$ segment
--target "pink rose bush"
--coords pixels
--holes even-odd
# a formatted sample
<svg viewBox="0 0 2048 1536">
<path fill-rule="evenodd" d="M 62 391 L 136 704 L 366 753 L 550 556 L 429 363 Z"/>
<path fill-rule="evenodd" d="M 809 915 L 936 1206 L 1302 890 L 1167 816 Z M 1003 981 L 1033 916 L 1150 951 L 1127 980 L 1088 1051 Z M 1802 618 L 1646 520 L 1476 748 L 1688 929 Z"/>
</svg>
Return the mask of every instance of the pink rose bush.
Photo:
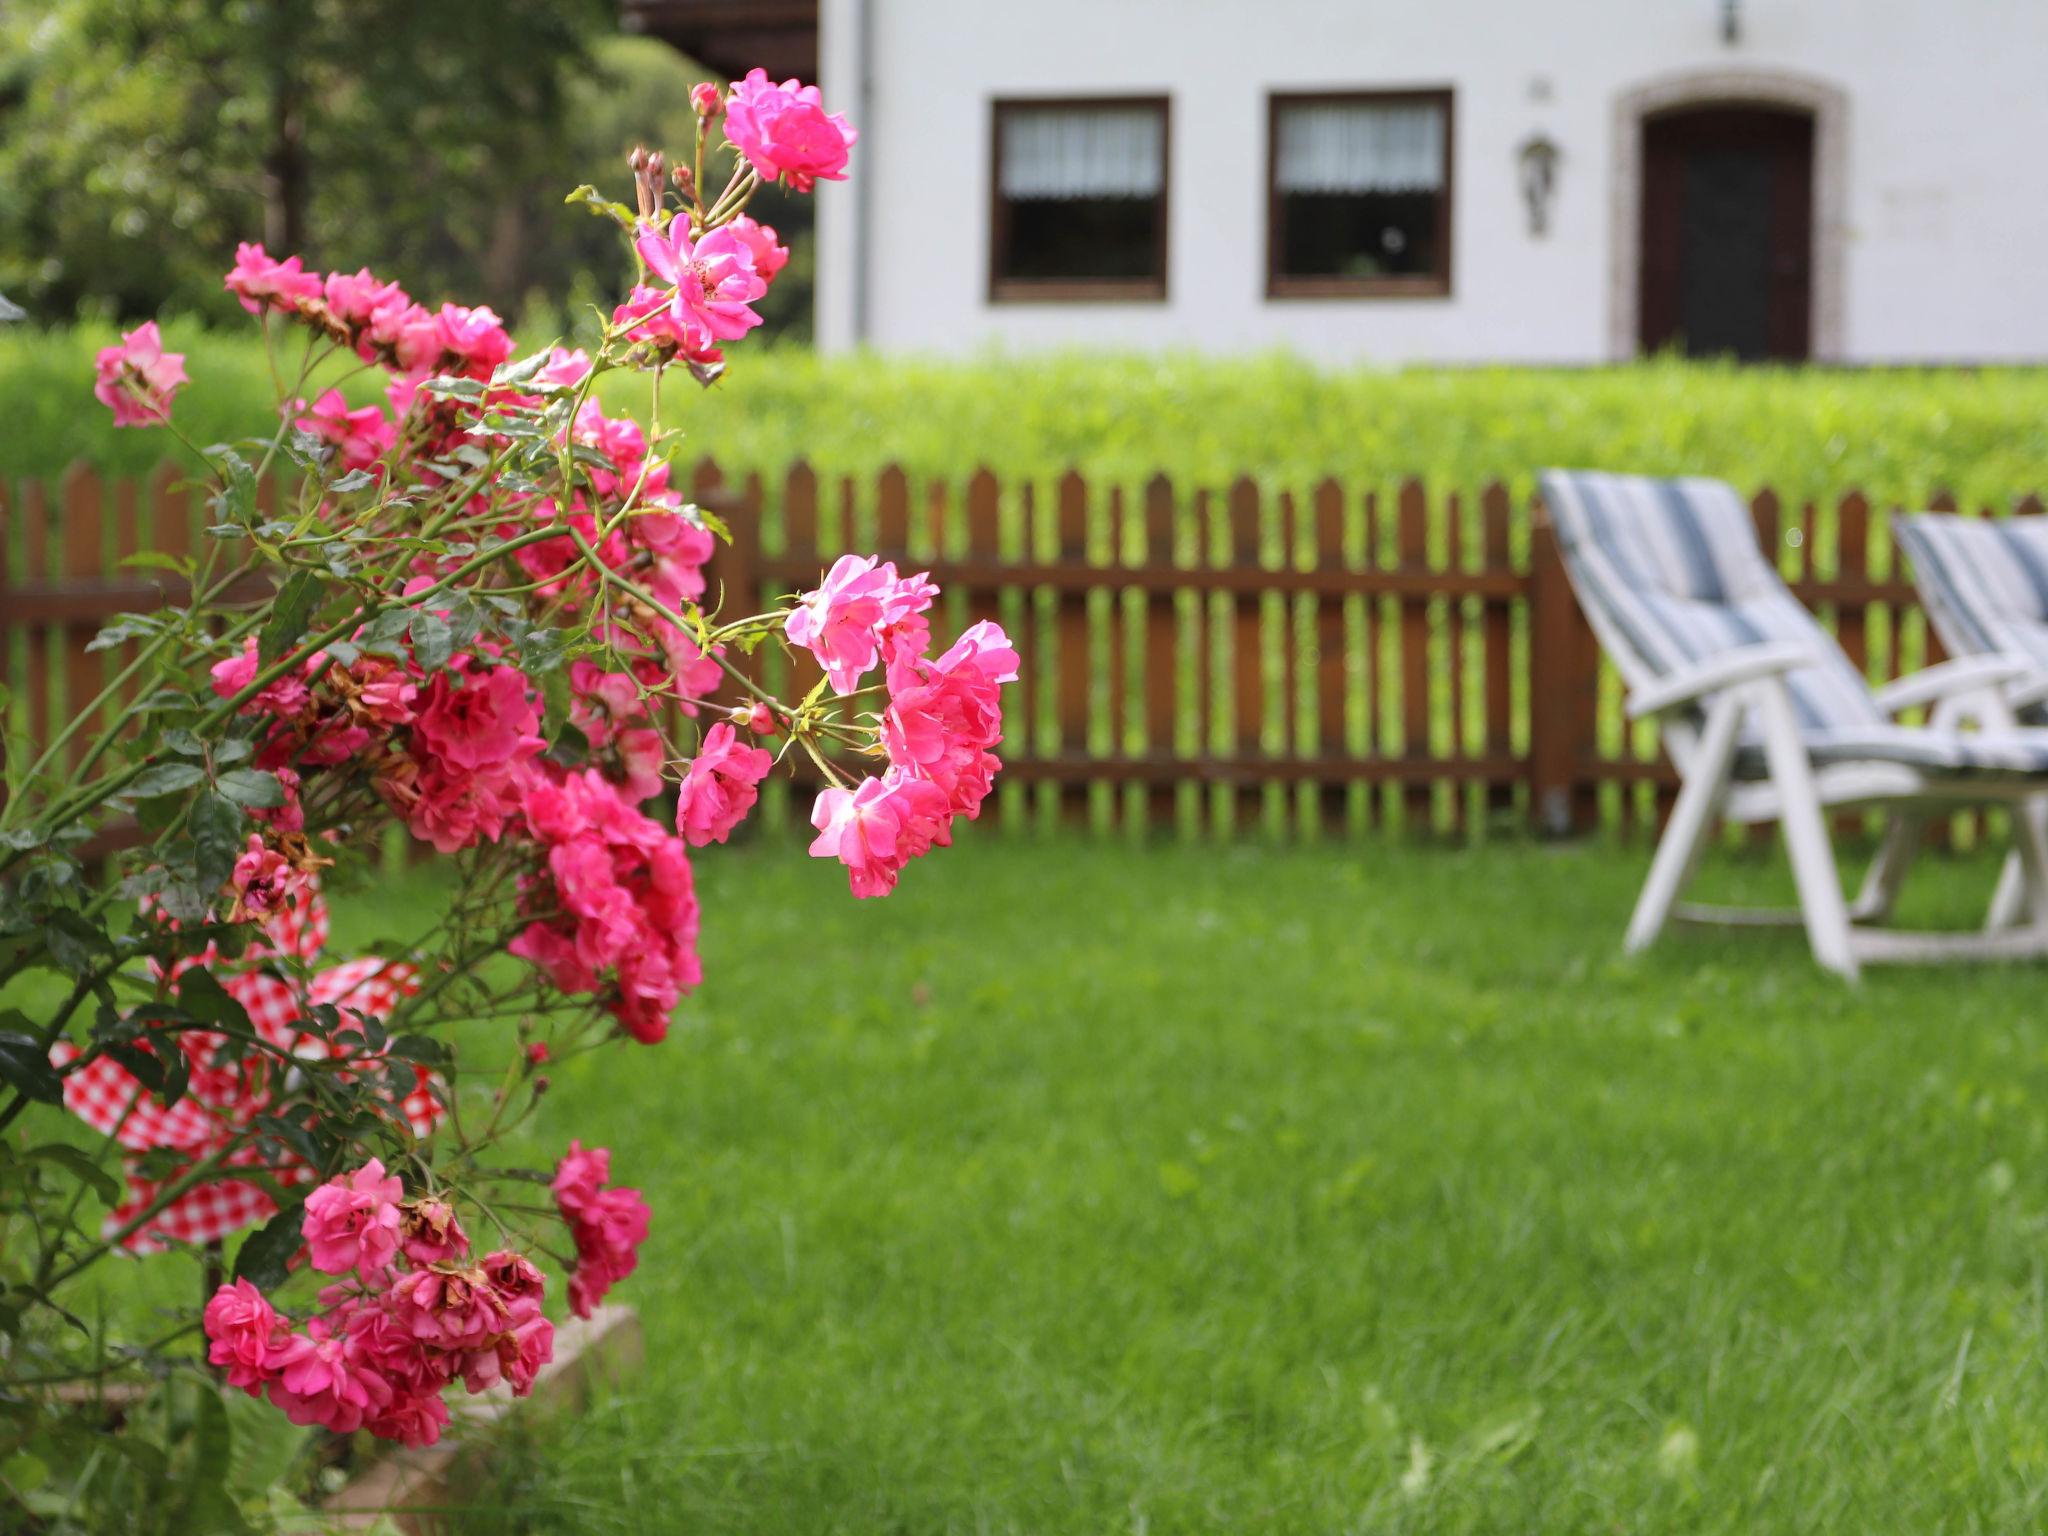
<svg viewBox="0 0 2048 1536">
<path fill-rule="evenodd" d="M 358 1429 L 411 1446 L 433 1445 L 450 1419 L 444 1397 L 458 1384 L 472 1394 L 504 1383 L 515 1396 L 529 1395 L 540 1369 L 552 1359 L 554 1328 L 543 1312 L 545 1277 L 526 1257 L 506 1249 L 476 1257 L 451 1205 L 432 1197 L 406 1198 L 401 1183 L 375 1159 L 318 1187 L 305 1200 L 302 1233 L 310 1269 L 336 1279 L 318 1292 L 319 1309 L 297 1326 L 245 1277 L 219 1287 L 202 1314 L 209 1362 L 222 1369 L 227 1385 L 267 1399 L 294 1422 L 348 1434 Z M 587 1208 L 605 1229 L 604 1284 L 631 1271 L 647 1229 L 646 1208 L 631 1191 L 599 1191 L 591 1187 Z M 576 1148 L 562 1166 L 596 1160 L 598 1183 L 604 1178 L 609 1154 Z M 581 1259 L 571 1286 L 593 1284 Z"/>
<path fill-rule="evenodd" d="M 69 1275 L 115 1250 L 143 1254 L 240 1238 L 233 1273 L 203 1308 L 206 1357 L 226 1382 L 305 1424 L 428 1445 L 443 1432 L 453 1389 L 528 1391 L 553 1348 L 538 1254 L 574 1251 L 565 1302 L 586 1316 L 634 1272 L 653 1217 L 639 1191 L 612 1184 L 609 1152 L 575 1141 L 552 1173 L 486 1154 L 597 1046 L 658 1044 L 705 977 L 695 856 L 743 835 L 779 762 L 814 776 L 813 854 L 840 860 L 855 896 L 879 896 L 987 800 L 1016 652 L 992 623 L 934 642 L 935 583 L 874 555 L 843 555 L 800 597 L 734 612 L 712 568 L 725 527 L 694 504 L 670 457 L 679 434 L 604 408 L 598 381 L 623 368 L 716 382 L 790 253 L 746 208 L 763 180 L 801 190 L 845 176 L 854 131 L 809 88 L 754 72 L 729 90 L 698 93 L 689 163 L 636 150 L 632 207 L 578 194 L 617 226 L 635 264 L 597 344 L 523 350 L 489 307 L 419 301 L 378 271 L 313 271 L 298 255 L 239 245 L 223 286 L 261 326 L 280 381 L 266 437 L 200 448 L 208 540 L 159 607 L 119 618 L 99 643 L 134 656 L 144 687 L 58 750 L 13 761 L 0 819 L 0 937 L 39 932 L 76 985 L 31 1035 L 8 1030 L 0 1125 L 32 1107 L 61 1105 L 103 1137 L 120 1170 L 100 1203 L 45 1207 L 53 1244 L 25 1273 Z M 329 957 L 327 899 L 375 884 L 365 853 L 390 840 L 441 862 L 446 903 L 428 935 Z M 185 366 L 147 323 L 97 357 L 93 390 L 119 424 L 181 433 L 173 413 Z M 763 687 L 762 646 L 779 646 L 825 682 L 785 700 Z M 722 122 L 732 164 L 722 193 L 705 190 L 711 123 Z M 111 846 L 113 878 L 97 892 L 77 849 Z M 257 494 L 274 470 L 291 471 L 282 498 Z M 64 1231 L 82 1208 L 98 1232 Z"/>
</svg>

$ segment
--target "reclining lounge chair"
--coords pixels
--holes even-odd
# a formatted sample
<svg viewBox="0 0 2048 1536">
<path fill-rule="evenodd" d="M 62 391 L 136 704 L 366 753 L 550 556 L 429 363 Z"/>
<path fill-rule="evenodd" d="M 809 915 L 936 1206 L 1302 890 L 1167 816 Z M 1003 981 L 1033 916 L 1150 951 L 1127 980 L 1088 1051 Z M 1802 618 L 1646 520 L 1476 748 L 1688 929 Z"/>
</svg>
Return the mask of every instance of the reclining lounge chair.
<svg viewBox="0 0 2048 1536">
<path fill-rule="evenodd" d="M 1630 952 L 1649 946 L 1672 918 L 1740 924 L 1802 923 L 1817 963 L 1853 980 L 1863 963 L 2021 957 L 2048 953 L 2048 844 L 2040 817 L 2013 817 L 2025 909 L 2036 915 L 2023 925 L 1985 932 L 1914 933 L 1882 928 L 1928 817 L 1970 804 L 2020 805 L 2048 788 L 2048 729 L 1961 730 L 1965 720 L 1997 720 L 1999 690 L 2027 673 L 2027 663 L 2001 653 L 1962 656 L 1872 691 L 1829 634 L 1802 607 L 1759 548 L 1752 514 L 1729 485 L 1708 479 L 1668 480 L 1553 469 L 1542 477 L 1543 497 L 1580 605 L 1628 688 L 1629 714 L 1656 718 L 1682 784 L 1626 935 Z M 1744 823 L 1777 821 L 1785 838 L 1800 903 L 1795 911 L 1700 907 L 1678 903 L 1717 817 Z M 1883 844 L 1854 904 L 1845 901 L 1828 832 L 1828 810 L 1871 807 L 1891 812 Z M 1903 726 L 1892 717 L 1918 705 L 1931 708 L 1929 726 Z"/>
</svg>

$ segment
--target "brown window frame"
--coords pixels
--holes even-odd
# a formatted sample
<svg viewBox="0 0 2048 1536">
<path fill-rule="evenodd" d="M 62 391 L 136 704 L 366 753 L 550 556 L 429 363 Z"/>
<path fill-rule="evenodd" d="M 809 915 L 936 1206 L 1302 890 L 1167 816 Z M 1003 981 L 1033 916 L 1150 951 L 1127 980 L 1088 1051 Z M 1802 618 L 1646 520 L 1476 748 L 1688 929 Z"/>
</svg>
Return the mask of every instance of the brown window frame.
<svg viewBox="0 0 2048 1536">
<path fill-rule="evenodd" d="M 1268 93 L 1266 183 L 1266 298 L 1271 299 L 1384 298 L 1448 298 L 1453 294 L 1455 165 L 1455 88 L 1447 87 L 1331 90 Z M 1283 239 L 1283 206 L 1278 184 L 1278 145 L 1280 117 L 1288 106 L 1358 103 L 1381 105 L 1427 103 L 1439 105 L 1444 117 L 1444 172 L 1437 217 L 1438 270 L 1427 274 L 1369 277 L 1285 275 L 1279 268 Z"/>
<path fill-rule="evenodd" d="M 988 297 L 990 304 L 1091 302 L 1164 303 L 1169 295 L 1169 258 L 1171 219 L 1172 141 L 1171 97 L 1164 95 L 1087 95 L 1048 97 L 1013 96 L 990 98 Z M 1161 136 L 1161 183 L 1153 276 L 1141 278 L 1034 279 L 1009 277 L 999 268 L 1009 231 L 1009 201 L 1003 197 L 1000 185 L 1005 114 L 1022 110 L 1086 110 L 1099 108 L 1146 108 L 1158 113 Z"/>
</svg>

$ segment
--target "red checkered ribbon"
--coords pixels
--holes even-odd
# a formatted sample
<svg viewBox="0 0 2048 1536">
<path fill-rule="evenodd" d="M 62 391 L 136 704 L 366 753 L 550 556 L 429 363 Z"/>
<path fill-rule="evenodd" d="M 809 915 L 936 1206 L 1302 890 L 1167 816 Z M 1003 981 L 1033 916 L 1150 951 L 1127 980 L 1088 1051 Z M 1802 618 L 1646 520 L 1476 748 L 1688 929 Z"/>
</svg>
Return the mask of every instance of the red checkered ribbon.
<svg viewBox="0 0 2048 1536">
<path fill-rule="evenodd" d="M 187 1094 L 168 1109 L 121 1063 L 101 1055 L 65 1077 L 65 1106 L 96 1130 L 113 1138 L 130 1153 L 126 1199 L 105 1219 L 108 1235 L 135 1221 L 199 1162 L 223 1151 L 273 1102 L 279 1075 L 292 1071 L 273 1051 L 312 1061 L 333 1058 L 332 1043 L 300 1027 L 309 1008 L 326 1004 L 341 1010 L 344 1030 L 353 1015 L 380 1021 L 420 987 L 415 966 L 367 956 L 317 971 L 299 992 L 280 974 L 256 969 L 222 977 L 222 987 L 243 1006 L 257 1035 L 272 1049 L 235 1054 L 235 1042 L 214 1032 L 190 1031 L 174 1037 L 192 1069 Z M 265 1187 L 245 1179 L 225 1178 L 198 1184 L 156 1212 L 123 1241 L 132 1251 L 154 1251 L 170 1241 L 203 1244 L 273 1215 L 278 1205 Z M 327 934 L 327 910 L 316 894 L 303 913 L 283 912 L 268 925 L 269 945 L 251 948 L 254 958 L 286 953 L 309 962 L 317 956 Z M 436 1081 L 424 1068 L 413 1067 L 414 1084 L 397 1106 L 415 1137 L 429 1134 L 445 1112 Z M 278 1185 L 305 1183 L 311 1173 L 293 1153 L 274 1145 L 245 1145 L 229 1157 L 227 1167 L 264 1165 Z M 141 1155 L 161 1148 L 182 1154 L 180 1164 L 160 1180 L 143 1177 L 139 1169 Z M 350 1072 L 384 1067 L 382 1054 L 346 1052 Z M 82 1053 L 66 1042 L 52 1049 L 52 1063 L 63 1068 Z M 175 969 L 181 974 L 196 964 L 219 965 L 213 951 Z M 144 1042 L 137 1049 L 156 1051 L 166 1047 Z"/>
</svg>

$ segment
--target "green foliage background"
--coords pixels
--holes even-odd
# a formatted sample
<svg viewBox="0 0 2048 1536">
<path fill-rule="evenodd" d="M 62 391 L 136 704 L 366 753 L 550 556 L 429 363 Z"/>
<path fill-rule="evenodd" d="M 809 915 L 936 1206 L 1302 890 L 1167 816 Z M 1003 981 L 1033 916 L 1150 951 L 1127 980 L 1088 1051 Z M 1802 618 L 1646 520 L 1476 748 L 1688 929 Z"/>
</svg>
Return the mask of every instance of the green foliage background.
<svg viewBox="0 0 2048 1536">
<path fill-rule="evenodd" d="M 1939 488 L 1991 505 L 2048 485 L 2048 370 L 1837 371 L 1748 369 L 1670 360 L 1591 370 L 1328 370 L 1280 353 L 1241 359 L 1101 354 L 993 355 L 962 361 L 818 356 L 800 347 L 738 345 L 728 379 L 706 392 L 672 382 L 663 413 L 731 470 L 778 469 L 802 455 L 823 472 L 864 475 L 895 461 L 915 476 L 961 477 L 985 463 L 1007 477 L 1055 475 L 1071 463 L 1100 479 L 1135 483 L 1162 469 L 1186 484 L 1221 485 L 1240 473 L 1297 485 L 1331 474 L 1364 485 L 1415 472 L 1446 488 L 1499 478 L 1523 489 L 1542 466 L 1558 463 L 1723 476 L 1748 489 L 1766 483 L 1793 497 L 1860 487 L 1880 502 L 1919 503 Z M 112 327 L 89 325 L 58 332 L 0 330 L 0 475 L 53 475 L 80 459 L 119 474 L 143 474 L 174 446 L 159 432 L 114 429 L 89 396 L 92 350 L 113 338 Z M 267 412 L 272 389 L 257 333 L 209 333 L 193 322 L 170 322 L 167 344 L 188 352 L 193 385 L 178 399 L 177 420 L 201 443 L 245 435 Z M 646 379 L 620 375 L 604 381 L 613 408 L 645 407 Z M 365 375 L 348 386 L 370 398 L 378 384 Z M 538 346 L 549 334 L 529 327 L 521 342 Z"/>
</svg>

